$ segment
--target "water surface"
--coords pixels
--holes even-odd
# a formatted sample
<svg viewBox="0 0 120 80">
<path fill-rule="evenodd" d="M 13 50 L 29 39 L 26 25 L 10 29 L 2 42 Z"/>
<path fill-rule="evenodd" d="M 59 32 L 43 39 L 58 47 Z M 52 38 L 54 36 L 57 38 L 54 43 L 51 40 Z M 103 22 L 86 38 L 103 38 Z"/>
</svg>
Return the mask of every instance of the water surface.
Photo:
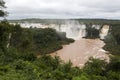
<svg viewBox="0 0 120 80">
<path fill-rule="evenodd" d="M 73 64 L 73 66 L 83 67 L 86 62 L 87 62 L 90 57 L 92 57 L 96 58 L 109 60 L 109 58 L 107 54 L 104 53 L 108 53 L 106 51 L 101 48 L 106 44 L 104 42 L 99 39 L 78 39 L 80 40 L 76 40 L 75 42 L 68 45 L 64 45 L 63 47 L 64 48 L 53 53 L 52 52 L 52 56 L 56 56 L 55 55 L 60 57 L 60 58 L 66 62 L 70 60 Z"/>
</svg>

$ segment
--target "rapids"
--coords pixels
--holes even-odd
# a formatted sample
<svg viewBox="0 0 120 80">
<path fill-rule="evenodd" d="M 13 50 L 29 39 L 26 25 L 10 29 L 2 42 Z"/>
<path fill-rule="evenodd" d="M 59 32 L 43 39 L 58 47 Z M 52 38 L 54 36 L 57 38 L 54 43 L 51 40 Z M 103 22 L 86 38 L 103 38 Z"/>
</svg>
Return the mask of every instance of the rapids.
<svg viewBox="0 0 120 80">
<path fill-rule="evenodd" d="M 68 62 L 70 60 L 73 64 L 73 66 L 83 67 L 85 63 L 89 60 L 90 57 L 102 59 L 102 60 L 105 59 L 108 61 L 109 61 L 109 58 L 107 54 L 104 54 L 108 52 L 102 49 L 102 48 L 105 44 L 104 42 L 99 39 L 78 39 L 80 40 L 76 40 L 75 42 L 68 45 L 64 45 L 63 48 L 63 49 L 57 51 L 51 54 L 53 56 L 59 56 L 63 61 Z"/>
</svg>

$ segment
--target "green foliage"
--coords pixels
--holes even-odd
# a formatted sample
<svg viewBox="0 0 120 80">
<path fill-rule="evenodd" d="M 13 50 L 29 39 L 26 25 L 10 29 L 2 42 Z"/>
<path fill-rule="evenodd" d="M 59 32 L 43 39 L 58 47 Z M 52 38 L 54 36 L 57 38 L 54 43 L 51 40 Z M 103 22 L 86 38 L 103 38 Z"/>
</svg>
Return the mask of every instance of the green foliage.
<svg viewBox="0 0 120 80">
<path fill-rule="evenodd" d="M 93 27 L 91 27 L 87 26 L 86 29 L 87 35 L 86 33 L 86 38 L 95 39 L 95 38 L 99 38 L 99 30 Z"/>
<path fill-rule="evenodd" d="M 120 72 L 108 71 L 106 77 L 110 80 L 120 80 Z"/>
<path fill-rule="evenodd" d="M 61 37 L 60 38 L 58 33 L 57 35 L 57 33 L 54 29 L 48 28 L 43 29 L 39 28 L 40 29 L 30 28 L 21 28 L 20 25 L 16 24 L 15 26 L 11 26 L 13 27 L 12 30 L 11 34 L 12 34 L 10 41 L 10 46 L 13 47 L 17 48 L 18 51 L 24 53 L 30 52 L 40 54 L 44 54 L 42 55 L 53 52 L 57 50 L 61 49 L 63 44 L 68 44 L 74 41 L 75 40 L 64 38 L 66 39 L 60 39 Z"/>
<path fill-rule="evenodd" d="M 0 0 L 0 17 L 4 17 L 6 14 L 7 13 L 3 10 L 5 7 L 5 2 L 2 0 Z"/>
<path fill-rule="evenodd" d="M 83 74 L 79 77 L 76 77 L 72 79 L 74 80 L 89 80 L 89 78 L 88 78 L 84 75 Z"/>
<path fill-rule="evenodd" d="M 111 57 L 110 62 L 107 66 L 107 69 L 115 72 L 120 72 L 120 56 L 113 56 L 115 57 Z"/>
<path fill-rule="evenodd" d="M 33 39 L 34 39 L 36 47 L 39 48 L 39 52 L 42 54 L 44 54 L 52 52 L 62 48 L 61 44 L 60 43 L 57 39 L 58 36 L 55 30 L 48 28 L 44 29 L 38 29 L 34 31 Z"/>
<path fill-rule="evenodd" d="M 89 60 L 85 65 L 84 70 L 87 74 L 91 75 L 95 74 L 93 75 L 104 75 L 104 71 L 107 64 L 104 60 L 94 59 L 95 58 L 90 58 Z"/>
<path fill-rule="evenodd" d="M 9 34 L 11 30 L 9 23 L 5 22 L 1 22 L 0 25 L 0 46 L 4 46 L 3 47 L 7 46 L 8 38 Z"/>
<path fill-rule="evenodd" d="M 81 69 L 77 67 L 72 67 L 72 63 L 70 61 L 66 63 L 62 62 L 59 57 L 55 56 L 57 57 L 45 56 L 41 56 L 40 58 L 36 58 L 33 60 L 26 59 L 23 55 L 23 58 L 20 58 L 20 55 L 16 55 L 17 59 L 13 58 L 12 62 L 8 61 L 7 60 L 7 64 L 2 64 L 0 67 L 0 76 L 2 80 L 11 79 L 20 80 L 24 79 L 22 80 L 43 80 L 47 79 L 58 80 L 91 80 L 119 80 L 119 68 L 115 69 L 114 68 L 114 67 L 119 66 L 115 64 L 119 64 L 118 61 L 119 60 L 115 60 L 111 59 L 111 63 L 107 64 L 106 63 L 104 60 L 101 60 L 90 58 L 90 61 L 86 63 L 85 67 L 82 69 Z M 109 65 L 112 65 L 112 67 L 109 68 Z M 10 59 L 13 56 L 9 56 Z M 9 54 L 13 52 L 11 50 L 11 52 Z M 20 54 L 19 52 L 18 54 Z"/>
</svg>

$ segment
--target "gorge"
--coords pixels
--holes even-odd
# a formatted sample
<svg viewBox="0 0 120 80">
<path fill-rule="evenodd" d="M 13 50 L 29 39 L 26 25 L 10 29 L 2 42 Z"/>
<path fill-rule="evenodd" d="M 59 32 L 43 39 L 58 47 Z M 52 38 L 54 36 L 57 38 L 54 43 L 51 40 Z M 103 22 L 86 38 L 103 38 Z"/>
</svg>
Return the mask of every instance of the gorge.
<svg viewBox="0 0 120 80">
<path fill-rule="evenodd" d="M 65 34 L 61 36 L 66 36 L 67 38 L 71 38 L 75 40 L 75 42 L 68 45 L 63 45 L 63 49 L 59 50 L 50 54 L 53 56 L 58 56 L 63 60 L 66 62 L 68 62 L 70 60 L 73 64 L 73 66 L 76 66 L 83 67 L 85 63 L 89 60 L 90 57 L 102 59 L 103 61 L 103 59 L 107 60 L 107 62 L 109 61 L 109 57 L 106 53 L 108 52 L 103 49 L 102 49 L 105 44 L 102 40 L 104 40 L 108 33 L 109 29 L 109 25 L 103 25 L 95 24 L 87 26 L 86 24 L 80 23 L 77 21 L 71 20 L 73 21 L 67 21 L 63 24 L 50 24 L 34 23 L 19 23 L 22 27 L 27 28 L 31 27 L 34 28 L 34 27 L 39 28 L 51 28 L 55 29 L 58 33 L 59 35 L 59 32 L 64 32 Z M 88 37 L 86 37 L 87 35 L 93 37 L 92 39 L 89 39 L 89 36 L 88 39 L 85 39 Z M 94 30 L 98 32 L 97 35 L 96 33 L 92 33 L 94 32 Z M 95 34 L 98 36 L 96 37 L 97 36 L 94 37 Z M 89 30 L 89 34 L 88 32 Z"/>
</svg>

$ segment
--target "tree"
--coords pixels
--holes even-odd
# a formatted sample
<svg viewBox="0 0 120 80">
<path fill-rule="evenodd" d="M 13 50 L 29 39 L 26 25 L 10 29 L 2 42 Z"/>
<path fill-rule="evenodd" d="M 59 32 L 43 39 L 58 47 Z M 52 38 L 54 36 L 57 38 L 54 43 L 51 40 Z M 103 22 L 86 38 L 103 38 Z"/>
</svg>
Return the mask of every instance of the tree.
<svg viewBox="0 0 120 80">
<path fill-rule="evenodd" d="M 0 25 L 0 47 L 4 46 L 4 48 L 7 44 L 8 40 L 8 36 L 10 32 L 10 25 L 7 23 L 5 23 L 1 22 Z"/>
<path fill-rule="evenodd" d="M 90 26 L 86 27 L 86 33 L 87 31 L 86 38 L 88 38 L 92 39 L 99 38 L 99 30 L 93 27 L 88 27 Z"/>
<path fill-rule="evenodd" d="M 95 59 L 91 57 L 87 63 L 85 65 L 84 70 L 87 74 L 94 75 L 104 75 L 104 71 L 107 64 L 104 60 Z"/>
<path fill-rule="evenodd" d="M 111 70 L 115 72 L 120 72 L 120 56 L 113 56 L 115 57 L 111 57 L 110 62 L 107 66 L 107 69 L 108 71 Z"/>
<path fill-rule="evenodd" d="M 85 76 L 80 76 L 82 77 L 76 77 L 72 79 L 74 80 L 90 80 Z"/>
<path fill-rule="evenodd" d="M 0 17 L 4 17 L 6 14 L 6 12 L 2 9 L 7 8 L 5 6 L 5 2 L 2 0 L 0 0 Z"/>
</svg>

